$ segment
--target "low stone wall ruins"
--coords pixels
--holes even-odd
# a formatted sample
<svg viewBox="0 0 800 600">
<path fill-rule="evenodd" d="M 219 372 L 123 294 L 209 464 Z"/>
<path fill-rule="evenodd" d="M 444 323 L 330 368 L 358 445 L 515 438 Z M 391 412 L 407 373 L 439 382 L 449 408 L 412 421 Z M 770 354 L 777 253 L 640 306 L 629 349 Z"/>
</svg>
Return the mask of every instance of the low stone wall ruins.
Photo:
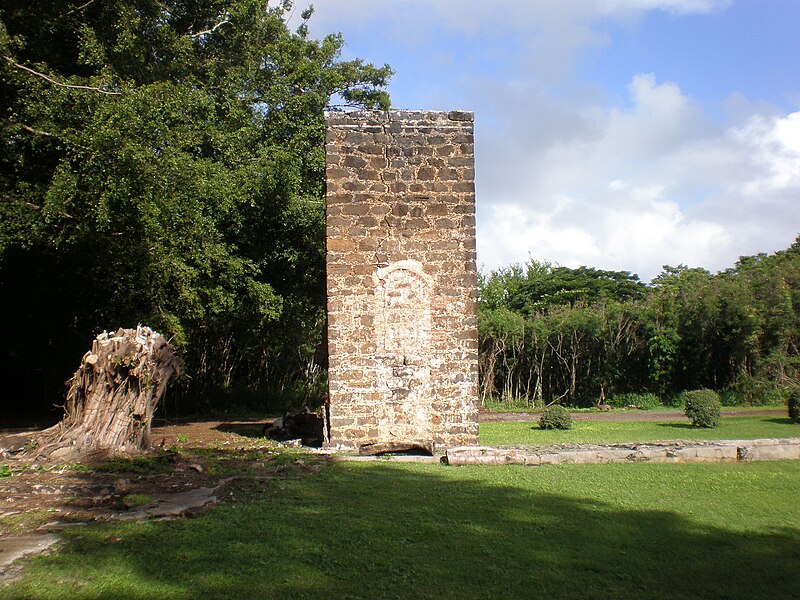
<svg viewBox="0 0 800 600">
<path fill-rule="evenodd" d="M 499 465 L 512 464 L 534 466 L 560 464 L 600 464 L 642 462 L 665 463 L 696 463 L 751 462 L 771 460 L 800 460 L 800 438 L 781 438 L 775 439 L 697 441 L 646 442 L 633 444 L 572 444 L 560 446 L 534 447 L 497 447 L 471 446 L 448 448 L 443 460 L 452 465 Z"/>
</svg>

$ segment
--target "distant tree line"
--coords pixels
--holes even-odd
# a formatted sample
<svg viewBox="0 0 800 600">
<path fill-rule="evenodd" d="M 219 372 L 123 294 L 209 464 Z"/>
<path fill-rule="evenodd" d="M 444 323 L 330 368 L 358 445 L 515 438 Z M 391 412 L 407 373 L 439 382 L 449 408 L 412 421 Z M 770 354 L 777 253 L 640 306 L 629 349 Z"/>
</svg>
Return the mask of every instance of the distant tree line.
<svg viewBox="0 0 800 600">
<path fill-rule="evenodd" d="M 717 390 L 727 404 L 782 402 L 792 387 L 800 384 L 800 236 L 790 248 L 771 255 L 762 254 L 740 258 L 734 267 L 716 274 L 697 268 L 667 267 L 647 286 L 630 272 L 601 270 L 584 267 L 573 269 L 535 261 L 495 270 L 479 279 L 480 394 L 483 403 L 542 405 L 558 402 L 579 407 L 654 394 L 662 403 L 670 403 L 684 390 L 707 388 Z"/>
</svg>

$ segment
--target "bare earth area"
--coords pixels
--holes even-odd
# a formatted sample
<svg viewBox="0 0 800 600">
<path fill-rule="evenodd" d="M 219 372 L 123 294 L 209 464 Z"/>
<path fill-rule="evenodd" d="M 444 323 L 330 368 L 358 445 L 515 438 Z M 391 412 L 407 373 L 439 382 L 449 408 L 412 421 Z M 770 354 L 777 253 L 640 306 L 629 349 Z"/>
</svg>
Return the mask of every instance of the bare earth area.
<svg viewBox="0 0 800 600">
<path fill-rule="evenodd" d="M 0 537 L 34 531 L 50 531 L 81 523 L 119 518 L 140 510 L 151 504 L 166 504 L 164 497 L 202 488 L 213 491 L 214 500 L 231 493 L 243 471 L 270 476 L 279 473 L 281 469 L 272 464 L 279 454 L 276 444 L 258 437 L 264 422 L 223 422 L 216 421 L 154 426 L 152 433 L 153 448 L 157 451 L 153 458 L 114 461 L 106 465 L 53 465 L 32 463 L 11 453 L 31 432 L 0 433 L 0 464 L 10 467 L 12 475 L 0 478 Z"/>
<path fill-rule="evenodd" d="M 53 534 L 66 528 L 104 521 L 172 518 L 190 516 L 221 500 L 232 501 L 268 487 L 274 479 L 284 477 L 293 470 L 318 471 L 323 457 L 294 455 L 274 442 L 260 437 L 264 421 L 210 421 L 172 424 L 160 423 L 152 430 L 153 455 L 145 457 L 69 465 L 38 463 L 19 457 L 16 451 L 33 432 L 0 430 L 0 468 L 6 467 L 0 478 L 0 580 L 13 574 L 8 568 L 15 559 L 28 553 L 40 551 L 58 540 Z"/>
</svg>

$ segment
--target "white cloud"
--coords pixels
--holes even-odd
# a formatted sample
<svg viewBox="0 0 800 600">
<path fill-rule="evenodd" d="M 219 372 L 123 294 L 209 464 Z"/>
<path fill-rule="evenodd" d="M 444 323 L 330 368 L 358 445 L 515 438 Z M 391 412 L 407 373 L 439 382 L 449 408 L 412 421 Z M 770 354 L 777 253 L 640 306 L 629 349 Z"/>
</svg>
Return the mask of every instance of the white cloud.
<svg viewBox="0 0 800 600">
<path fill-rule="evenodd" d="M 529 256 L 570 266 L 584 264 L 601 268 L 631 270 L 649 279 L 658 273 L 662 265 L 683 263 L 717 270 L 732 265 L 739 254 L 788 246 L 800 227 L 800 112 L 782 116 L 752 115 L 742 127 L 716 127 L 674 83 L 657 83 L 653 74 L 635 75 L 629 87 L 630 107 L 602 112 L 587 109 L 580 116 L 583 132 L 551 140 L 545 149 L 530 146 L 527 153 L 513 157 L 514 167 L 525 184 L 480 186 L 480 172 L 504 166 L 510 157 L 504 154 L 502 140 L 492 139 L 497 151 L 484 153 L 484 164 L 479 167 L 479 259 L 488 268 L 526 260 Z"/>
<path fill-rule="evenodd" d="M 489 2 L 485 0 L 355 0 L 327 0 L 315 3 L 314 29 L 346 24 L 351 27 L 375 26 L 376 23 L 393 25 L 394 31 L 410 34 L 442 24 L 452 30 L 471 35 L 489 31 L 496 37 L 508 31 L 543 29 L 545 25 L 557 22 L 581 21 L 588 22 L 599 17 L 613 17 L 628 18 L 656 10 L 677 14 L 708 13 L 725 9 L 731 4 L 731 0 L 568 0 L 505 0 L 501 2 Z M 299 9 L 303 2 L 295 2 Z M 405 27 L 413 24 L 411 30 Z"/>
<path fill-rule="evenodd" d="M 800 112 L 794 112 L 784 118 L 764 117 L 756 115 L 751 118 L 745 127 L 732 132 L 735 140 L 742 146 L 751 150 L 750 163 L 754 169 L 761 172 L 761 176 L 747 183 L 744 193 L 755 196 L 790 188 L 800 189 Z"/>
<path fill-rule="evenodd" d="M 645 11 L 658 9 L 677 14 L 705 13 L 712 12 L 725 8 L 730 5 L 730 0 L 605 0 L 598 3 L 604 8 L 607 13 L 612 13 L 625 10 L 636 11 Z"/>
</svg>

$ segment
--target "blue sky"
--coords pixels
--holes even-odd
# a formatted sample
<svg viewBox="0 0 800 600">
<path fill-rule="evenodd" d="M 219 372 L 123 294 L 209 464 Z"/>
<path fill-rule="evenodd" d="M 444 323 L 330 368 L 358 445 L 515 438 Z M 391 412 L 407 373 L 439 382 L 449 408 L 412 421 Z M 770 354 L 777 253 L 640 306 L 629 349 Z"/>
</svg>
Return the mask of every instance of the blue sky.
<svg viewBox="0 0 800 600">
<path fill-rule="evenodd" d="M 341 31 L 347 44 L 342 58 L 359 57 L 377 64 L 389 63 L 396 72 L 388 91 L 396 108 L 449 110 L 457 108 L 475 111 L 478 261 L 487 270 L 532 258 L 565 265 L 630 270 L 649 280 L 665 265 L 687 264 L 716 271 L 733 265 L 738 256 L 786 248 L 800 232 L 800 46 L 800 0 L 317 0 L 310 25 L 313 36 Z"/>
</svg>

